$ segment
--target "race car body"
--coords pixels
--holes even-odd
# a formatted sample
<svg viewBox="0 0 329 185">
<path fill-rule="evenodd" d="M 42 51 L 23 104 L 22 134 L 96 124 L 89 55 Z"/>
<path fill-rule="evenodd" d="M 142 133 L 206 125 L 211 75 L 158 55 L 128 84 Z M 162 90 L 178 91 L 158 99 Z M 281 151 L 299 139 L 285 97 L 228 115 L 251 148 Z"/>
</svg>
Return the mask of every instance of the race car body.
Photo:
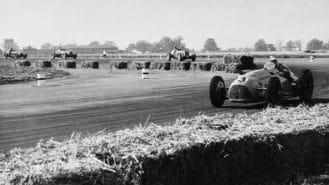
<svg viewBox="0 0 329 185">
<path fill-rule="evenodd" d="M 65 59 L 70 57 L 74 59 L 78 58 L 77 57 L 77 53 L 73 53 L 72 51 L 68 51 L 65 49 L 61 49 L 61 48 L 57 50 L 53 53 L 52 57 L 53 57 L 54 60 L 57 56 L 59 58 L 63 58 Z"/>
<path fill-rule="evenodd" d="M 8 52 L 4 53 L 4 57 L 7 59 L 8 57 L 16 59 L 21 58 L 22 58 L 26 59 L 27 57 L 27 53 L 20 52 L 16 51 L 13 51 L 9 53 Z"/>
<path fill-rule="evenodd" d="M 285 76 L 275 68 L 268 68 L 264 68 L 250 71 L 238 76 L 230 85 L 229 88 L 225 88 L 225 83 L 222 77 L 218 76 L 213 77 L 211 81 L 209 91 L 210 95 L 210 99 L 213 106 L 220 107 L 224 104 L 224 100 L 228 100 L 234 102 L 253 102 L 264 101 L 270 105 L 278 105 L 282 101 L 288 98 L 296 97 L 300 97 L 301 101 L 308 102 L 311 100 L 313 92 L 313 78 L 312 74 L 310 70 L 306 69 L 302 71 L 299 77 L 298 77 L 293 73 L 289 70 L 289 77 Z"/>
<path fill-rule="evenodd" d="M 167 61 L 171 61 L 171 59 L 175 59 L 179 61 L 183 61 L 187 59 L 192 59 L 190 60 L 195 61 L 196 59 L 196 55 L 195 53 L 191 53 L 188 51 L 175 49 L 173 50 L 169 53 L 167 55 Z"/>
</svg>

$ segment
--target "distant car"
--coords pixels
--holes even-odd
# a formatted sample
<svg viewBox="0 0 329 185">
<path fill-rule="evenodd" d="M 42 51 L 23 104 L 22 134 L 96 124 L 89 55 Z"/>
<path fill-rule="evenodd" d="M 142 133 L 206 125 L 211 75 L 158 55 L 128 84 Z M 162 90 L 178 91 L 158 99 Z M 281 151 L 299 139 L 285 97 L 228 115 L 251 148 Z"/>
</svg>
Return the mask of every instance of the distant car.
<svg viewBox="0 0 329 185">
<path fill-rule="evenodd" d="M 7 52 L 4 53 L 4 57 L 7 59 L 8 57 L 16 59 L 21 58 L 22 58 L 26 59 L 27 57 L 27 53 L 20 52 L 16 51 L 13 51 L 9 53 Z"/>
<path fill-rule="evenodd" d="M 67 58 L 71 58 L 75 59 L 77 58 L 77 54 L 75 51 L 75 53 L 71 51 L 67 51 L 66 49 L 59 48 L 61 49 L 56 50 L 53 54 L 52 56 L 54 60 L 56 57 L 65 59 Z"/>
<path fill-rule="evenodd" d="M 228 99 L 229 101 L 236 102 L 253 102 L 264 101 L 269 105 L 278 105 L 282 101 L 288 98 L 298 97 L 304 102 L 310 102 L 312 98 L 313 90 L 313 77 L 311 71 L 308 69 L 303 70 L 298 78 L 289 69 L 290 75 L 293 75 L 295 79 L 299 79 L 296 81 L 292 81 L 285 77 L 281 76 L 280 72 L 276 68 L 268 69 L 264 67 L 263 69 L 252 70 L 244 74 L 240 75 L 230 84 L 229 88 L 226 88 L 226 84 L 221 76 L 215 76 L 211 79 L 209 91 L 210 99 L 211 102 L 214 107 L 222 107 L 224 101 Z"/>
<path fill-rule="evenodd" d="M 179 61 L 183 61 L 187 59 L 192 59 L 190 60 L 195 61 L 196 59 L 196 55 L 195 53 L 191 53 L 188 51 L 177 49 L 175 47 L 175 49 L 171 51 L 171 52 L 167 54 L 167 61 L 171 61 L 171 59 L 175 59 Z"/>
<path fill-rule="evenodd" d="M 315 53 L 315 51 L 313 50 L 305 50 L 304 53 Z"/>
</svg>

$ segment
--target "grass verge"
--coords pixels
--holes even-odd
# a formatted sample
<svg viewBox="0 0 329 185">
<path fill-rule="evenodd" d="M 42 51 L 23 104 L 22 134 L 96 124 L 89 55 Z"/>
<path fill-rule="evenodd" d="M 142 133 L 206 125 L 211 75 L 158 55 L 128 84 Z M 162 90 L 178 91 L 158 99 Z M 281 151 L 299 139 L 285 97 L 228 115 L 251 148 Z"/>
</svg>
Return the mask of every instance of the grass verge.
<svg viewBox="0 0 329 185">
<path fill-rule="evenodd" d="M 329 163 L 329 134 L 328 130 L 329 118 L 329 104 L 319 104 L 312 107 L 301 106 L 287 109 L 277 108 L 270 108 L 254 114 L 232 114 L 226 113 L 213 116 L 199 115 L 191 119 L 178 119 L 173 125 L 160 126 L 155 124 L 139 125 L 132 129 L 127 129 L 111 133 L 103 131 L 82 137 L 78 134 L 74 134 L 69 138 L 63 141 L 48 140 L 39 142 L 36 147 L 28 149 L 14 149 L 6 154 L 2 154 L 0 165 L 0 184 L 279 184 L 298 183 L 301 177 L 315 174 L 321 171 L 323 164 Z"/>
<path fill-rule="evenodd" d="M 19 67 L 17 68 L 12 66 L 6 65 L 0 65 L 0 85 L 7 84 L 19 83 L 23 82 L 27 82 L 36 80 L 36 75 L 39 73 L 43 73 L 45 74 L 47 79 L 62 77 L 69 75 L 69 73 L 62 70 L 58 70 L 54 68 L 43 68 L 23 67 Z"/>
</svg>

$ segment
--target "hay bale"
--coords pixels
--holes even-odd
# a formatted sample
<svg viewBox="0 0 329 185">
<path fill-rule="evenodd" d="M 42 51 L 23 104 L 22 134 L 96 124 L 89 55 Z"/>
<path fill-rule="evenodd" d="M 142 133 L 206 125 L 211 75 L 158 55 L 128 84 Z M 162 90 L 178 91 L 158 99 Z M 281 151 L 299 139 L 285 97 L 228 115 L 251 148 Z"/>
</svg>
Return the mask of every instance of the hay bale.
<svg viewBox="0 0 329 185">
<path fill-rule="evenodd" d="M 243 55 L 239 57 L 239 59 L 240 65 L 237 65 L 237 69 L 238 71 L 247 70 L 253 70 L 257 68 L 256 64 L 254 62 L 254 57 L 250 56 Z"/>
<path fill-rule="evenodd" d="M 128 67 L 128 62 L 118 61 L 113 61 L 114 62 L 111 62 L 109 67 L 111 68 L 109 69 L 127 69 Z"/>
<path fill-rule="evenodd" d="M 230 54 L 225 55 L 223 56 L 223 60 L 224 64 L 228 64 L 227 65 L 231 63 L 235 63 L 236 62 L 236 58 Z"/>
<path fill-rule="evenodd" d="M 164 62 L 163 64 L 163 68 L 161 69 L 166 70 L 170 70 L 171 68 L 171 62 Z"/>
<path fill-rule="evenodd" d="M 150 61 L 150 69 L 153 70 L 159 70 L 160 68 L 159 69 L 160 63 L 156 61 L 152 61 L 151 63 Z"/>
<path fill-rule="evenodd" d="M 210 71 L 212 67 L 212 64 L 209 62 L 195 62 L 191 64 L 191 70 L 197 71 L 195 70 L 206 71 Z"/>
<path fill-rule="evenodd" d="M 23 65 L 24 67 L 28 67 L 31 66 L 31 62 L 26 60 L 24 62 L 23 60 Z"/>
<path fill-rule="evenodd" d="M 95 69 L 99 69 L 99 62 L 97 61 L 93 61 L 91 64 L 92 68 Z"/>
<path fill-rule="evenodd" d="M 238 73 L 237 65 L 238 66 L 241 64 L 237 63 L 230 63 L 232 64 L 228 64 L 225 69 L 225 72 L 230 73 Z"/>
<path fill-rule="evenodd" d="M 133 61 L 135 62 L 131 62 L 129 65 L 129 70 L 141 70 L 143 68 L 143 64 L 139 61 Z"/>
<path fill-rule="evenodd" d="M 182 62 L 181 65 L 181 70 L 185 70 L 186 71 L 190 70 L 191 64 L 191 62 Z"/>
<path fill-rule="evenodd" d="M 52 62 L 47 60 L 46 61 L 42 61 L 41 66 L 41 67 L 48 68 L 52 67 Z"/>
<path fill-rule="evenodd" d="M 45 61 L 38 60 L 40 61 L 36 61 L 34 64 L 34 67 L 43 68 L 48 68 L 52 67 L 52 62 L 47 60 Z"/>
<path fill-rule="evenodd" d="M 31 62 L 27 60 L 16 60 L 14 64 L 15 67 L 30 67 L 31 66 Z"/>
<path fill-rule="evenodd" d="M 179 70 L 179 66 L 180 62 L 172 61 L 171 62 L 170 66 L 171 70 Z"/>
<path fill-rule="evenodd" d="M 212 66 L 211 71 L 225 71 L 226 65 L 225 64 L 221 62 L 216 62 L 218 63 L 213 63 Z"/>
<path fill-rule="evenodd" d="M 67 60 L 63 60 L 59 61 L 59 67 L 62 68 L 76 68 L 76 62 L 75 61 Z"/>
<path fill-rule="evenodd" d="M 137 70 L 146 69 L 150 69 L 151 62 L 147 61 L 136 61 L 132 62 L 129 66 L 129 69 L 132 70 Z"/>
</svg>

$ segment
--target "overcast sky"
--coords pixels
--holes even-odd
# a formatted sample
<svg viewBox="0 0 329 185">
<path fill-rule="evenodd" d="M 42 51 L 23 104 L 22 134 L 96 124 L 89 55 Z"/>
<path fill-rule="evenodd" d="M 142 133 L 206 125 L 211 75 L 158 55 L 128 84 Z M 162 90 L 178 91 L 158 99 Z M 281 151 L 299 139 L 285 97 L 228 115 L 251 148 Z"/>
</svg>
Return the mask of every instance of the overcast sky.
<svg viewBox="0 0 329 185">
<path fill-rule="evenodd" d="M 219 47 L 226 49 L 232 47 L 252 47 L 257 40 L 262 38 L 271 43 L 276 43 L 279 39 L 284 41 L 302 39 L 304 43 L 315 37 L 327 42 L 329 38 L 329 0 L 0 0 L 0 41 L 6 38 L 13 38 L 21 46 L 31 45 L 38 48 L 47 41 L 53 44 L 66 44 L 70 43 L 87 44 L 95 40 L 102 42 L 109 40 L 116 42 L 121 49 L 125 49 L 130 44 L 142 39 L 152 42 L 159 41 L 163 35 L 171 37 L 182 36 L 188 48 L 201 49 L 206 39 L 210 37 L 215 39 Z"/>
</svg>

